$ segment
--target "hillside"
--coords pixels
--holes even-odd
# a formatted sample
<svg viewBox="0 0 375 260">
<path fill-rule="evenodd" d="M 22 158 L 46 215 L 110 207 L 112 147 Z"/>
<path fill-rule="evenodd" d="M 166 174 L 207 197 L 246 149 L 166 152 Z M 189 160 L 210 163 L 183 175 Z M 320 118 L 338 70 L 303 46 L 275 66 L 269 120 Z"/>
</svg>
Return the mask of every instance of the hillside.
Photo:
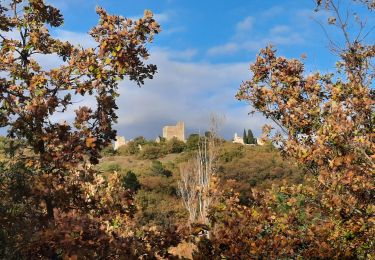
<svg viewBox="0 0 375 260">
<path fill-rule="evenodd" d="M 123 150 L 116 154 L 104 156 L 98 167 L 106 176 L 115 170 L 125 176 L 130 171 L 134 173 L 139 181 L 140 187 L 137 191 L 136 196 L 136 201 L 138 206 L 137 221 L 143 225 L 155 225 L 167 226 L 171 224 L 181 224 L 186 223 L 187 213 L 183 207 L 182 202 L 178 194 L 178 181 L 180 177 L 179 164 L 186 161 L 194 156 L 195 151 L 183 151 L 179 153 L 168 153 L 155 159 L 144 159 L 141 152 L 131 155 L 120 154 Z M 246 146 L 229 142 L 223 142 L 220 146 L 217 165 L 217 175 L 219 179 L 221 189 L 240 193 L 240 197 L 241 203 L 246 204 L 251 203 L 251 189 L 257 189 L 264 190 L 274 185 L 280 185 L 283 183 L 301 183 L 303 178 L 296 166 L 289 162 L 282 159 L 278 151 L 270 145 L 262 146 Z M 151 146 L 158 147 L 156 144 L 152 143 Z"/>
</svg>

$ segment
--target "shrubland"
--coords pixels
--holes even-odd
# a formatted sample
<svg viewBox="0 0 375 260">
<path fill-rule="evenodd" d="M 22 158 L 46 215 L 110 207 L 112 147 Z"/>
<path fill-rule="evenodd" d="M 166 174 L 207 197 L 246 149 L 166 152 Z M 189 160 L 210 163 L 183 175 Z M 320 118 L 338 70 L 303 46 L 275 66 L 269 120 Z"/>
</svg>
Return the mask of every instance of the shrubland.
<svg viewBox="0 0 375 260">
<path fill-rule="evenodd" d="M 189 148 L 182 152 L 178 153 L 171 153 L 161 156 L 156 160 L 153 158 L 149 159 L 138 155 L 118 155 L 111 155 L 103 157 L 98 167 L 106 176 L 116 171 L 121 175 L 125 176 L 130 169 L 134 172 L 140 184 L 140 188 L 135 196 L 139 209 L 137 217 L 141 224 L 146 224 L 169 225 L 172 223 L 179 225 L 186 223 L 187 213 L 183 206 L 178 190 L 178 182 L 180 179 L 180 170 L 179 165 L 187 162 L 193 158 L 195 153 Z M 303 182 L 303 177 L 297 165 L 291 161 L 287 161 L 283 160 L 277 149 L 270 144 L 265 146 L 246 146 L 239 144 L 235 144 L 229 141 L 220 141 L 217 165 L 217 176 L 219 180 L 220 189 L 225 190 L 229 193 L 238 192 L 240 197 L 240 203 L 247 206 L 252 200 L 252 189 L 265 190 L 274 186 L 281 186 L 284 184 L 297 184 Z M 164 144 L 152 144 L 162 147 Z M 194 150 L 199 149 L 197 144 Z"/>
</svg>

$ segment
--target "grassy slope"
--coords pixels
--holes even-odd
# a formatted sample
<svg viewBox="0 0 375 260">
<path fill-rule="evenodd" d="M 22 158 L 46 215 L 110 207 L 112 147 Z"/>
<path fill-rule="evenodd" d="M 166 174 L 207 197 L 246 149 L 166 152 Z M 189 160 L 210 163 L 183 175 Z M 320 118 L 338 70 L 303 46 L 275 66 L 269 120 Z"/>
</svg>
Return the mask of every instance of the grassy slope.
<svg viewBox="0 0 375 260">
<path fill-rule="evenodd" d="M 137 219 L 141 225 L 154 224 L 165 226 L 186 222 L 187 215 L 177 194 L 177 184 L 179 177 L 179 163 L 185 161 L 193 155 L 192 151 L 178 154 L 170 154 L 158 159 L 163 164 L 165 168 L 172 172 L 172 176 L 168 177 L 158 174 L 152 171 L 152 160 L 140 159 L 136 156 L 110 156 L 103 158 L 99 168 L 108 175 L 114 168 L 124 174 L 129 170 L 133 170 L 141 184 L 141 188 L 136 195 L 137 204 L 139 208 Z M 235 191 L 240 193 L 243 203 L 250 203 L 251 192 L 251 188 L 264 189 L 270 188 L 273 185 L 280 185 L 285 182 L 288 183 L 298 183 L 302 181 L 302 176 L 297 168 L 289 162 L 283 160 L 276 149 L 269 146 L 245 146 L 226 142 L 221 146 L 218 161 L 218 175 L 221 181 L 222 188 Z"/>
</svg>

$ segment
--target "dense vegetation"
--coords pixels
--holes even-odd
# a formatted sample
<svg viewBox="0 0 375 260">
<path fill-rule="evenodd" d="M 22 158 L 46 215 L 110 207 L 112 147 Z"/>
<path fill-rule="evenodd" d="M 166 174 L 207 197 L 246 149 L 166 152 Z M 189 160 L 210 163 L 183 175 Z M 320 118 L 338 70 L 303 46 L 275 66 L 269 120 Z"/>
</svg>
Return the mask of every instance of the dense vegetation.
<svg viewBox="0 0 375 260">
<path fill-rule="evenodd" d="M 179 153 L 171 153 L 158 157 L 145 158 L 143 152 L 139 151 L 132 155 L 127 154 L 127 147 L 123 146 L 117 151 L 103 158 L 99 166 L 100 170 L 106 177 L 115 171 L 124 176 L 128 176 L 130 171 L 136 175 L 136 180 L 124 181 L 127 186 L 141 184 L 135 197 L 139 210 L 136 220 L 142 225 L 169 225 L 174 224 L 181 225 L 186 222 L 187 214 L 179 197 L 177 184 L 180 177 L 179 164 L 186 162 L 194 156 L 195 152 L 185 145 L 185 149 Z M 303 181 L 300 170 L 294 163 L 283 160 L 278 152 L 272 145 L 260 146 L 244 146 L 240 144 L 234 144 L 230 142 L 221 141 L 218 164 L 218 176 L 220 180 L 220 189 L 225 190 L 229 193 L 234 191 L 239 193 L 241 204 L 247 205 L 252 201 L 252 189 L 265 190 L 274 186 L 280 186 L 284 184 L 297 184 Z M 151 143 L 152 146 L 162 150 L 166 143 Z M 132 146 L 132 142 L 127 145 Z"/>
<path fill-rule="evenodd" d="M 174 139 L 157 143 L 139 136 L 116 152 L 109 147 L 117 132 L 112 127 L 116 120 L 118 82 L 126 77 L 140 85 L 156 73 L 156 66 L 143 63 L 150 56 L 145 46 L 161 30 L 150 11 L 145 11 L 144 17 L 135 21 L 110 14 L 98 7 L 99 23 L 90 32 L 98 47 L 85 49 L 53 38 L 48 31 L 63 24 L 63 17 L 59 10 L 41 0 L 13 0 L 0 3 L 0 127 L 5 128 L 8 134 L 0 139 L 0 257 L 6 259 L 174 259 L 177 245 L 191 245 L 194 259 L 373 259 L 375 248 L 375 186 L 374 92 L 373 88 L 375 45 L 366 41 L 365 23 L 356 14 L 354 23 L 360 26 L 359 35 L 352 37 L 348 29 L 350 18 L 342 19 L 342 12 L 336 0 L 317 0 L 317 11 L 327 11 L 330 15 L 328 25 L 337 27 L 345 36 L 343 46 L 331 39 L 334 51 L 338 54 L 337 71 L 331 74 L 306 73 L 302 60 L 280 57 L 271 45 L 261 50 L 251 68 L 250 78 L 241 85 L 236 98 L 245 101 L 276 124 L 281 132 L 274 132 L 271 126 L 264 126 L 263 146 L 256 146 L 251 131 L 244 134 L 246 146 L 224 141 L 217 136 L 215 120 L 204 136 L 191 135 L 185 143 Z M 50 118 L 72 107 L 72 96 L 94 96 L 97 103 L 91 107 L 84 106 L 77 109 L 71 122 L 56 123 Z M 34 56 L 51 54 L 61 59 L 61 66 L 53 69 L 43 68 Z M 373 1 L 356 0 L 371 13 L 375 8 Z M 9 39 L 6 31 L 19 34 L 17 39 Z"/>
</svg>

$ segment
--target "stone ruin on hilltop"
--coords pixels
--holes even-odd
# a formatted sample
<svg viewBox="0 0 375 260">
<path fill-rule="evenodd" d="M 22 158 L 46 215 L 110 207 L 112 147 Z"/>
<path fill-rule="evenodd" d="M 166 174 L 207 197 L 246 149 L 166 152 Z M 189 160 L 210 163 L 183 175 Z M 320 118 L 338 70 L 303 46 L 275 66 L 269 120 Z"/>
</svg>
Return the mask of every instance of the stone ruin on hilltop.
<svg viewBox="0 0 375 260">
<path fill-rule="evenodd" d="M 180 121 L 174 126 L 164 126 L 163 129 L 163 139 L 164 137 L 167 141 L 173 139 L 171 138 L 176 138 L 184 142 L 186 141 L 185 138 L 185 133 L 184 122 Z M 116 136 L 116 140 L 114 144 L 114 150 L 116 150 L 121 146 L 126 145 L 127 142 L 126 141 L 124 136 Z"/>
<path fill-rule="evenodd" d="M 178 122 L 176 126 L 167 126 L 163 127 L 163 138 L 166 138 L 164 139 L 169 140 L 175 137 L 177 139 L 185 142 L 185 135 L 184 122 L 180 121 L 181 122 Z"/>
</svg>

